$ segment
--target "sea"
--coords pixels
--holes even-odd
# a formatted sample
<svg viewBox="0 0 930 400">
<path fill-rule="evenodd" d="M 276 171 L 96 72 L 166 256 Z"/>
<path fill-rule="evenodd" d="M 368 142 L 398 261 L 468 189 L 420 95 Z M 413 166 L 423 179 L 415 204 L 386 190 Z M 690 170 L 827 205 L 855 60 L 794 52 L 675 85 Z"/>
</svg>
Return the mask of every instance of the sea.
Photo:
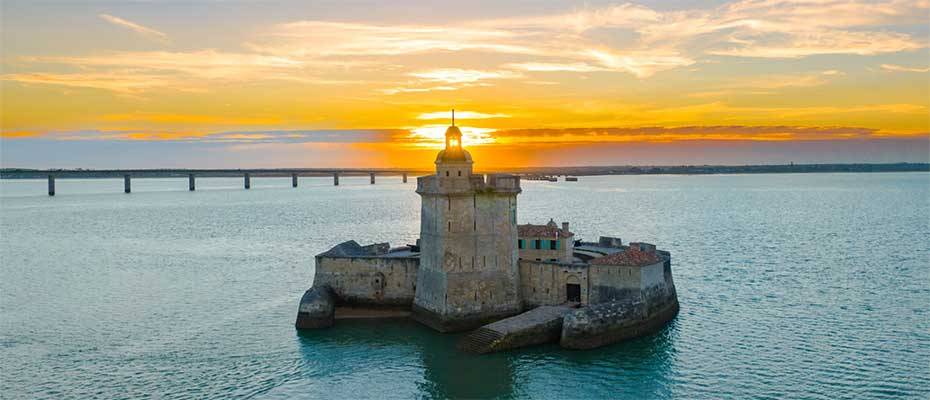
<svg viewBox="0 0 930 400">
<path fill-rule="evenodd" d="M 602 235 L 652 243 L 669 251 L 682 312 L 663 330 L 650 336 L 590 351 L 565 351 L 555 344 L 481 356 L 460 353 L 454 346 L 460 335 L 440 334 L 407 320 L 339 321 L 333 329 L 303 332 L 294 328 L 299 299 L 314 279 L 314 256 L 341 242 L 410 244 L 418 238 L 420 203 L 413 178 L 405 185 L 398 176 L 379 176 L 375 186 L 366 177 L 343 177 L 337 188 L 329 177 L 301 178 L 298 189 L 286 178 L 252 177 L 252 188 L 244 191 L 241 178 L 199 178 L 196 192 L 187 191 L 187 179 L 133 179 L 133 193 L 124 195 L 121 179 L 57 179 L 57 196 L 49 197 L 45 180 L 0 180 L 0 399 L 160 398 L 165 399 L 409 399 L 413 398 L 660 399 L 930 399 L 930 173 L 583 176 L 577 182 L 524 181 L 518 200 L 518 223 L 570 222 L 576 237 L 595 242 Z"/>
</svg>

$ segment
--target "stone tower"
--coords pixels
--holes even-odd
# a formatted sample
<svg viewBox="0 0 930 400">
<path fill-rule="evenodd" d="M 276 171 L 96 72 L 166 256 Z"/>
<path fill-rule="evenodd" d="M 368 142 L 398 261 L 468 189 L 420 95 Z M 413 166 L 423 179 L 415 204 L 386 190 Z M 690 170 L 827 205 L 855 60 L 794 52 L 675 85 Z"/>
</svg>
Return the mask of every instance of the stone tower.
<svg viewBox="0 0 930 400">
<path fill-rule="evenodd" d="M 493 174 L 486 176 L 472 174 L 472 157 L 462 146 L 462 133 L 453 123 L 445 132 L 445 149 L 440 151 L 436 159 L 436 174 L 417 178 L 417 192 L 421 197 L 421 252 L 413 310 L 415 319 L 439 331 L 448 332 L 472 329 L 491 321 L 519 313 L 522 307 L 519 291 L 516 210 L 516 197 L 521 192 L 519 176 Z"/>
</svg>

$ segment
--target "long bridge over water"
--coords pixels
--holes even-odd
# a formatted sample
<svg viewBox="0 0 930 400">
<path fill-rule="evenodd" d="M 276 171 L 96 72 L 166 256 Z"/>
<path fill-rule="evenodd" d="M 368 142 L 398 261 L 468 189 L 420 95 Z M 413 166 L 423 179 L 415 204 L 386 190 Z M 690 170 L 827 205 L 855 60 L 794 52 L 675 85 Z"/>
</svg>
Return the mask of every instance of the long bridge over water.
<svg viewBox="0 0 930 400">
<path fill-rule="evenodd" d="M 401 176 L 402 182 L 407 183 L 409 174 L 426 173 L 425 171 L 394 169 L 379 169 L 375 170 L 359 169 L 333 169 L 298 168 L 294 169 L 149 169 L 127 170 L 4 170 L 0 176 L 4 179 L 48 179 L 48 195 L 53 197 L 56 193 L 56 179 L 93 179 L 122 178 L 124 182 L 124 193 L 131 193 L 132 178 L 188 178 L 188 191 L 196 191 L 196 178 L 219 177 L 243 177 L 243 189 L 251 189 L 251 178 L 262 177 L 291 177 L 291 184 L 294 188 L 298 187 L 299 177 L 313 177 L 332 176 L 334 185 L 339 186 L 340 176 L 370 176 L 370 184 L 376 184 L 376 175 L 389 176 Z"/>
<path fill-rule="evenodd" d="M 291 177 L 292 186 L 296 188 L 300 177 L 311 177 L 332 176 L 334 185 L 338 186 L 340 176 L 369 176 L 371 185 L 376 183 L 376 176 L 399 176 L 406 183 L 410 174 L 430 174 L 432 170 L 420 169 L 398 169 L 326 168 L 206 169 L 159 169 L 65 170 L 57 169 L 47 170 L 4 168 L 0 170 L 0 179 L 48 179 L 48 195 L 55 196 L 55 179 L 84 178 L 123 178 L 125 192 L 130 194 L 132 178 L 187 178 L 189 191 L 196 191 L 196 177 L 242 177 L 244 189 L 249 189 L 253 177 Z M 695 175 L 718 174 L 801 173 L 926 172 L 930 172 L 930 163 L 902 163 L 817 164 L 724 165 L 641 166 L 583 166 L 514 168 L 505 172 L 521 175 L 524 179 L 552 181 L 556 176 L 637 175 L 660 174 Z"/>
</svg>

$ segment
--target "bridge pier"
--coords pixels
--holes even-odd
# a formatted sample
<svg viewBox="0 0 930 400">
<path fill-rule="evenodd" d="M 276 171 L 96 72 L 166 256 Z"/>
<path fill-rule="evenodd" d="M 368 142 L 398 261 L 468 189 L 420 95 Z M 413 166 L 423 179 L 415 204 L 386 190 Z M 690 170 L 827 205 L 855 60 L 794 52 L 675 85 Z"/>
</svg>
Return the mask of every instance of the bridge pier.
<svg viewBox="0 0 930 400">
<path fill-rule="evenodd" d="M 245 173 L 244 176 L 244 188 L 246 189 L 250 189 L 250 175 L 249 173 Z"/>
<path fill-rule="evenodd" d="M 189 191 L 195 191 L 195 175 L 193 174 L 189 174 Z"/>
<path fill-rule="evenodd" d="M 402 181 L 403 183 L 407 183 L 408 179 L 407 173 L 405 171 L 402 175 Z"/>
<path fill-rule="evenodd" d="M 337 172 L 333 174 L 334 184 L 334 186 L 339 186 L 339 173 Z"/>
<path fill-rule="evenodd" d="M 55 194 L 55 177 L 52 175 L 48 175 L 48 195 L 50 196 L 54 196 Z"/>
<path fill-rule="evenodd" d="M 375 173 L 373 172 L 371 173 L 370 174 L 370 184 L 375 184 Z"/>
<path fill-rule="evenodd" d="M 295 173 L 293 173 L 291 177 L 292 177 L 292 187 L 297 188 L 298 186 L 298 175 Z"/>
<path fill-rule="evenodd" d="M 131 178 L 129 174 L 125 174 L 124 177 L 124 193 L 131 193 Z"/>
</svg>

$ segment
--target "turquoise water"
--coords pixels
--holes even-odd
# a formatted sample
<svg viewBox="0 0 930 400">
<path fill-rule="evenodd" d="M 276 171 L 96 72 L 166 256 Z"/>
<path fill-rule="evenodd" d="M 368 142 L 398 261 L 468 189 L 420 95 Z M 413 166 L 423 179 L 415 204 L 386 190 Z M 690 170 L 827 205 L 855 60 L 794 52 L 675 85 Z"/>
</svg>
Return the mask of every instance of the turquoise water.
<svg viewBox="0 0 930 400">
<path fill-rule="evenodd" d="M 46 181 L 0 181 L 0 391 L 3 398 L 233 398 L 397 398 L 488 397 L 511 398 L 929 398 L 930 384 L 930 173 L 838 174 L 584 177 L 577 183 L 525 182 L 518 209 L 520 223 L 569 220 L 580 237 L 593 240 L 601 233 L 655 243 L 673 253 L 673 265 L 682 311 L 675 321 L 658 335 L 583 353 L 550 346 L 487 356 L 463 355 L 453 349 L 457 336 L 436 334 L 411 322 L 341 322 L 333 329 L 299 334 L 293 327 L 299 296 L 311 285 L 314 255 L 341 241 L 412 243 L 418 235 L 419 202 L 413 181 L 401 185 L 399 177 L 381 177 L 374 187 L 365 178 L 343 178 L 341 187 L 332 187 L 330 178 L 306 178 L 293 190 L 289 178 L 252 178 L 253 190 L 241 190 L 241 179 L 198 179 L 198 192 L 188 192 L 186 179 L 136 179 L 131 194 L 122 194 L 122 180 L 57 180 L 57 197 L 46 197 Z"/>
</svg>

